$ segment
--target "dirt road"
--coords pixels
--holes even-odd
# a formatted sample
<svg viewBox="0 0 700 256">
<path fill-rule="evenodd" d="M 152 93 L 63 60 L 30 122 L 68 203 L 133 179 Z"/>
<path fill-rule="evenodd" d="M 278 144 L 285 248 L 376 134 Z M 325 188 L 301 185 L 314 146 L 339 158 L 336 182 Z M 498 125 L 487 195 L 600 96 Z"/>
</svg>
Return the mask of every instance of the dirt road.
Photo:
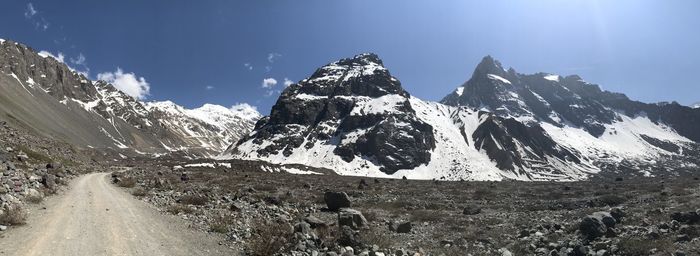
<svg viewBox="0 0 700 256">
<path fill-rule="evenodd" d="M 120 189 L 109 183 L 107 173 L 96 173 L 86 175 L 75 179 L 66 193 L 49 199 L 31 212 L 27 225 L 12 229 L 0 234 L 0 255 L 154 255 L 239 255 L 224 246 L 220 246 L 213 236 L 188 229 L 184 221 L 174 216 L 164 215 Z"/>
</svg>

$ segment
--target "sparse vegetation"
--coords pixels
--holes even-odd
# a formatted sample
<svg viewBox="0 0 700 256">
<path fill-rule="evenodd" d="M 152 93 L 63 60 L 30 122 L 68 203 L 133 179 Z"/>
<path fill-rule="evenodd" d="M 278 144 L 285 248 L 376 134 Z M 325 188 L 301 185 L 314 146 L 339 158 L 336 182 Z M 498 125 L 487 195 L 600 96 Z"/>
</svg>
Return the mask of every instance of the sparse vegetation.
<svg viewBox="0 0 700 256">
<path fill-rule="evenodd" d="M 209 200 L 208 198 L 204 196 L 194 195 L 185 195 L 180 199 L 180 203 L 187 205 L 205 205 Z"/>
<path fill-rule="evenodd" d="M 136 180 L 132 177 L 123 177 L 117 184 L 118 186 L 128 188 L 132 188 L 136 186 Z"/>
<path fill-rule="evenodd" d="M 282 249 L 290 238 L 292 234 L 289 228 L 277 223 L 261 222 L 256 223 L 254 226 L 256 227 L 254 237 L 249 244 L 249 250 L 252 256 L 265 256 L 274 255 L 282 250 Z"/>
<path fill-rule="evenodd" d="M 21 225 L 26 224 L 27 214 L 27 213 L 21 206 L 17 205 L 15 205 L 15 206 L 5 210 L 0 216 L 0 224 L 7 225 Z"/>
</svg>

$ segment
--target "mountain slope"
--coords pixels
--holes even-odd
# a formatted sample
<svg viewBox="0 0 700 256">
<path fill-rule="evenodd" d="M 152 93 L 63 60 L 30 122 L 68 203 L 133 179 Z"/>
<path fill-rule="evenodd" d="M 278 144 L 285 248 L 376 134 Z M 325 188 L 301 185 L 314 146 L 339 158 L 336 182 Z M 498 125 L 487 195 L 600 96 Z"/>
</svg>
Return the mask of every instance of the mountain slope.
<svg viewBox="0 0 700 256">
<path fill-rule="evenodd" d="M 167 153 L 176 150 L 183 150 L 192 155 L 211 155 L 220 153 L 229 142 L 236 140 L 240 134 L 248 131 L 257 117 L 248 115 L 237 119 L 235 111 L 226 116 L 216 111 L 210 112 L 200 109 L 199 115 L 210 119 L 206 126 L 201 126 L 200 134 L 182 134 L 180 125 L 162 117 L 157 111 L 151 111 L 140 101 L 123 93 L 104 81 L 92 81 L 51 56 L 38 53 L 27 46 L 4 39 L 0 45 L 0 117 L 45 136 L 62 140 L 78 146 L 157 154 Z M 236 129 L 221 129 L 232 121 L 240 123 Z"/>
<path fill-rule="evenodd" d="M 320 167 L 331 167 L 340 174 L 349 175 L 392 177 L 489 180 L 511 179 L 528 180 L 579 180 L 600 174 L 635 168 L 638 175 L 651 175 L 667 169 L 653 167 L 661 162 L 674 169 L 694 169 L 698 164 L 693 156 L 698 150 L 694 131 L 683 129 L 695 121 L 682 122 L 663 112 L 686 113 L 690 108 L 676 110 L 677 106 L 623 102 L 628 99 L 623 95 L 601 91 L 597 86 L 586 83 L 576 76 L 562 77 L 547 74 L 521 75 L 512 69 L 506 70 L 493 58 L 487 57 L 478 65 L 471 79 L 439 103 L 427 102 L 410 96 L 390 74 L 375 54 L 362 54 L 354 57 L 331 63 L 319 69 L 308 78 L 286 89 L 272 109 L 270 116 L 262 118 L 251 133 L 225 152 L 224 157 L 262 160 L 284 164 L 294 163 Z M 654 112 L 641 112 L 653 108 Z"/>
</svg>

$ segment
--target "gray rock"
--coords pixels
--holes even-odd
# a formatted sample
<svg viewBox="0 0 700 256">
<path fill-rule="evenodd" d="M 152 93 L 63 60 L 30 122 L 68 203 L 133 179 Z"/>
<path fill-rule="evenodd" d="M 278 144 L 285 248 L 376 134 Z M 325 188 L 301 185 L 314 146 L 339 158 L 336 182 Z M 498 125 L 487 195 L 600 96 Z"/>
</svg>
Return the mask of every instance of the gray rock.
<svg viewBox="0 0 700 256">
<path fill-rule="evenodd" d="M 607 233 L 609 228 L 615 228 L 616 220 L 607 212 L 597 212 L 583 218 L 579 225 L 579 229 L 582 235 L 590 239 L 594 239 L 601 236 L 605 235 Z"/>
<path fill-rule="evenodd" d="M 351 228 L 356 230 L 367 226 L 368 222 L 361 212 L 353 209 L 347 208 L 341 208 L 338 214 L 338 222 L 340 226 L 347 226 Z"/>
<path fill-rule="evenodd" d="M 406 223 L 399 224 L 396 229 L 396 232 L 399 233 L 410 233 L 412 229 L 412 225 L 413 226 L 411 222 L 404 222 Z"/>
<path fill-rule="evenodd" d="M 324 193 L 324 200 L 326 204 L 328 209 L 332 211 L 337 211 L 341 208 L 347 208 L 351 207 L 351 202 L 349 196 L 344 192 L 329 192 L 331 191 Z"/>
</svg>

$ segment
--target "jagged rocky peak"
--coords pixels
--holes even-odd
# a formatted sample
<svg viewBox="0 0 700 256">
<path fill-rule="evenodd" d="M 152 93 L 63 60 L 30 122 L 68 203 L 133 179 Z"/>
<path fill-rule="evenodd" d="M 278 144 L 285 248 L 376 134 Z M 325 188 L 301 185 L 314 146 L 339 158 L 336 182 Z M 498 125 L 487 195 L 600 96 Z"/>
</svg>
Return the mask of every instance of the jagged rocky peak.
<svg viewBox="0 0 700 256">
<path fill-rule="evenodd" d="M 260 156 L 269 158 L 277 155 L 281 158 L 300 156 L 313 151 L 322 151 L 326 145 L 333 145 L 331 151 L 346 163 L 363 164 L 371 163 L 380 166 L 385 173 L 392 173 L 400 169 L 409 169 L 430 161 L 430 150 L 435 146 L 430 124 L 418 120 L 409 100 L 410 96 L 401 86 L 400 82 L 390 74 L 376 54 L 366 53 L 334 62 L 317 69 L 310 77 L 288 87 L 282 94 L 272 109 L 270 115 L 260 120 L 250 137 L 240 141 L 235 154 L 246 156 Z"/>
</svg>

